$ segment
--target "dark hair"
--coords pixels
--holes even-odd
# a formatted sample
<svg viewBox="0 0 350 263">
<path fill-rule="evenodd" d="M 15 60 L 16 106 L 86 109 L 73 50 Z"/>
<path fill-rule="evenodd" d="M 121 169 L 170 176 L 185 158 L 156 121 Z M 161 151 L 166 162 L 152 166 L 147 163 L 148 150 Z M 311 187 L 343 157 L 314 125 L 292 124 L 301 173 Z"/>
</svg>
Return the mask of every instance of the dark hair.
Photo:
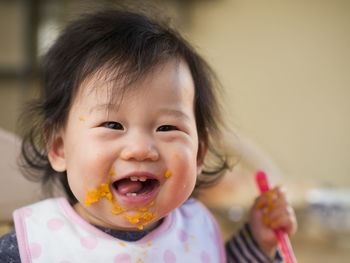
<svg viewBox="0 0 350 263">
<path fill-rule="evenodd" d="M 45 189 L 50 193 L 52 189 L 53 182 L 59 181 L 71 203 L 77 202 L 69 187 L 66 172 L 57 172 L 52 169 L 48 159 L 45 141 L 50 139 L 58 129 L 64 127 L 72 103 L 76 95 L 79 86 L 85 78 L 105 68 L 112 73 L 114 80 L 123 80 L 125 84 L 129 84 L 139 79 L 156 66 L 173 58 L 185 60 L 189 67 L 195 84 L 195 115 L 200 147 L 207 145 L 211 155 L 211 161 L 204 164 L 204 170 L 197 180 L 196 189 L 214 183 L 228 166 L 226 155 L 219 153 L 217 148 L 212 145 L 213 139 L 220 138 L 220 132 L 221 122 L 219 108 L 214 87 L 217 83 L 215 75 L 207 64 L 196 52 L 185 39 L 167 25 L 152 20 L 145 15 L 127 11 L 109 10 L 83 16 L 68 26 L 43 58 L 41 66 L 41 77 L 42 91 L 41 98 L 33 103 L 26 109 L 23 120 L 32 126 L 24 133 L 22 147 L 22 170 L 27 178 L 42 182 Z"/>
</svg>

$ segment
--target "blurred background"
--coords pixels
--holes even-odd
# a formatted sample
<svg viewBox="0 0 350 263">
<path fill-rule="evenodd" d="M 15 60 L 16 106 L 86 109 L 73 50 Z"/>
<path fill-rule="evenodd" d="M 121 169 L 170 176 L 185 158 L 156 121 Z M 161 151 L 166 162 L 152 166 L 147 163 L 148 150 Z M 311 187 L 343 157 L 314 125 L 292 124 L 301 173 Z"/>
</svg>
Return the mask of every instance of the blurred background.
<svg viewBox="0 0 350 263">
<path fill-rule="evenodd" d="M 278 184 L 286 187 L 288 196 L 296 211 L 300 230 L 291 239 L 298 262 L 349 262 L 350 248 L 350 115 L 350 1 L 344 0 L 194 0 L 132 1 L 102 0 L 98 1 L 68 0 L 0 0 L 0 128 L 8 135 L 18 133 L 17 120 L 22 105 L 38 94 L 37 67 L 40 56 L 46 52 L 66 23 L 83 13 L 120 4 L 156 7 L 161 16 L 170 17 L 172 22 L 205 58 L 217 73 L 226 93 L 221 99 L 225 112 L 225 117 L 234 133 L 226 135 L 235 150 L 238 161 L 234 169 L 216 187 L 202 193 L 201 198 L 214 213 L 220 223 L 226 240 L 244 221 L 249 208 L 258 192 L 254 183 L 254 173 L 261 169 L 266 171 L 274 185 Z M 10 212 L 0 216 L 0 235 L 12 228 Z M 6 202 L 11 202 L 9 195 L 3 193 L 0 211 L 7 211 Z M 24 193 L 17 203 L 21 205 L 31 200 Z M 1 174 L 1 182 L 5 181 L 7 174 Z"/>
</svg>

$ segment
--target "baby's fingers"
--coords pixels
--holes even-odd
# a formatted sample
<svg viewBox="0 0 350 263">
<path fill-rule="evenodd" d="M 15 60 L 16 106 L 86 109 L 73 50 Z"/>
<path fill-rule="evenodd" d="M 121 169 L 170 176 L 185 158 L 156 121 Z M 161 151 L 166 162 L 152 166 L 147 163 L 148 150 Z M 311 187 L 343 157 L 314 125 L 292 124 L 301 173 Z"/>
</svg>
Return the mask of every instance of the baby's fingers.
<svg viewBox="0 0 350 263">
<path fill-rule="evenodd" d="M 297 224 L 295 214 L 293 209 L 291 206 L 287 205 L 288 206 L 281 206 L 276 208 L 266 215 L 268 218 L 269 226 L 274 229 L 282 228 L 290 235 L 294 234 L 295 233 L 297 228 Z"/>
<path fill-rule="evenodd" d="M 260 208 L 268 207 L 270 210 L 276 208 L 274 207 L 279 206 L 282 204 L 287 203 L 285 192 L 281 187 L 276 187 L 271 190 L 264 193 L 257 197 L 255 201 L 255 207 L 259 209 Z"/>
<path fill-rule="evenodd" d="M 260 209 L 268 205 L 268 200 L 267 196 L 263 195 L 259 195 L 261 196 L 258 196 L 255 200 L 253 207 L 259 209 Z"/>
</svg>

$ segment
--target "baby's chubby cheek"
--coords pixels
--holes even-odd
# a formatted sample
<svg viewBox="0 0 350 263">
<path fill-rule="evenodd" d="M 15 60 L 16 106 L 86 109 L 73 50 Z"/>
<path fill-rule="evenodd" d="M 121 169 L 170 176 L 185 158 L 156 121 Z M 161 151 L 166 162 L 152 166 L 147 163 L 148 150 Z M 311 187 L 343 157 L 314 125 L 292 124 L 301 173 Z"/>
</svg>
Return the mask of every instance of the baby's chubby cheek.
<svg viewBox="0 0 350 263">
<path fill-rule="evenodd" d="M 177 201 L 185 200 L 189 197 L 193 190 L 196 182 L 197 175 L 197 171 L 196 160 L 193 160 L 189 162 L 189 158 L 181 158 L 180 154 L 176 152 L 173 156 L 174 159 L 172 164 L 169 168 L 169 170 L 165 172 L 164 176 L 166 180 L 164 184 L 164 189 L 168 194 L 169 198 L 171 197 Z"/>
<path fill-rule="evenodd" d="M 181 154 L 175 153 L 173 159 L 174 157 L 174 165 L 172 169 L 174 170 L 174 174 L 176 172 L 182 180 L 192 182 L 190 181 L 195 181 L 197 176 L 197 159 L 196 154 L 189 150 Z"/>
</svg>

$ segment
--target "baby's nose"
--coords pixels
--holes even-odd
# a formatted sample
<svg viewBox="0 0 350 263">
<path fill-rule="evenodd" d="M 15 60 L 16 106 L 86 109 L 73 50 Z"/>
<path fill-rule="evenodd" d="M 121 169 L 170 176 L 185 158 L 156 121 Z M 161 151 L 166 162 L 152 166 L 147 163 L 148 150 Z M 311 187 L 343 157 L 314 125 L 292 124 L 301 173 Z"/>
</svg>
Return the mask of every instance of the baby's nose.
<svg viewBox="0 0 350 263">
<path fill-rule="evenodd" d="M 159 156 L 159 154 L 154 144 L 153 140 L 149 138 L 146 136 L 137 136 L 137 138 L 133 137 L 128 139 L 128 141 L 123 149 L 121 153 L 121 158 L 124 160 L 133 160 L 140 161 L 149 160 L 154 161 L 158 160 Z"/>
</svg>

